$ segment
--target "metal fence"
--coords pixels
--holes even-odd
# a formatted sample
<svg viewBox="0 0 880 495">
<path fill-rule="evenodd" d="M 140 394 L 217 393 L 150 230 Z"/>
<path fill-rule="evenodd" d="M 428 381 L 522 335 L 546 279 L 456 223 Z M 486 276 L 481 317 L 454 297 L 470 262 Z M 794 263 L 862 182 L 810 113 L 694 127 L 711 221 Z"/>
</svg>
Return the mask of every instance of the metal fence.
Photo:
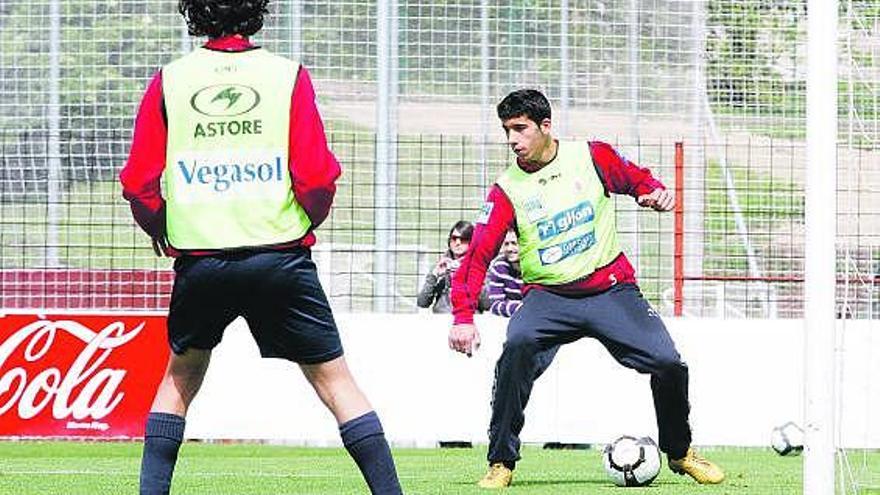
<svg viewBox="0 0 880 495">
<path fill-rule="evenodd" d="M 320 232 L 316 255 L 334 305 L 341 310 L 414 311 L 415 292 L 455 221 L 474 218 L 488 186 L 508 158 L 493 106 L 508 91 L 525 86 L 542 88 L 554 104 L 554 124 L 559 135 L 611 141 L 628 157 L 651 168 L 667 183 L 674 181 L 674 141 L 684 141 L 682 312 L 687 315 L 796 317 L 802 315 L 803 239 L 803 172 L 805 164 L 805 2 L 644 0 L 401 1 L 286 1 L 272 2 L 265 29 L 254 38 L 260 45 L 302 61 L 312 73 L 331 146 L 345 168 L 333 214 Z M 200 42 L 189 38 L 172 1 L 9 0 L 0 7 L 0 94 L 0 307 L 163 308 L 170 290 L 169 261 L 154 258 L 145 237 L 135 228 L 115 180 L 126 157 L 132 123 L 143 88 L 156 69 Z M 880 118 L 880 14 L 874 1 L 841 1 L 839 201 L 839 303 L 841 316 L 875 317 L 877 309 L 877 273 L 880 262 Z M 618 223 L 647 295 L 668 314 L 675 310 L 674 218 L 636 210 L 631 200 L 620 197 Z"/>
</svg>

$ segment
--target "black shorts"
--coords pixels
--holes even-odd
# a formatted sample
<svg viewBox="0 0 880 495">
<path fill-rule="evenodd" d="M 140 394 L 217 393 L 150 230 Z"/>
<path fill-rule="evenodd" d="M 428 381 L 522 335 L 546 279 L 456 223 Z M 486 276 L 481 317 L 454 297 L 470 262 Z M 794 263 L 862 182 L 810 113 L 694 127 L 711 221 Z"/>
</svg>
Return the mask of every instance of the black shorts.
<svg viewBox="0 0 880 495">
<path fill-rule="evenodd" d="M 184 256 L 175 260 L 174 269 L 176 274 L 168 318 L 169 343 L 176 354 L 182 354 L 189 348 L 211 350 L 221 341 L 224 330 L 236 317 L 241 316 L 246 320 L 263 357 L 282 358 L 302 364 L 315 364 L 329 361 L 342 355 L 343 351 L 337 328 L 329 304 L 318 279 L 309 249 L 298 248 L 285 251 L 246 252 L 207 256 Z"/>
</svg>

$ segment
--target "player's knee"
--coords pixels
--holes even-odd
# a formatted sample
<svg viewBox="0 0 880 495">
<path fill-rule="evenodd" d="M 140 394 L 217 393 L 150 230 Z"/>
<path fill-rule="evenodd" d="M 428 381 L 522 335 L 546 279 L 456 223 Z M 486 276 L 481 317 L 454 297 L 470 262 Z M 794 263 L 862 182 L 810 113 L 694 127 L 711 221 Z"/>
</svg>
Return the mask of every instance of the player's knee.
<svg viewBox="0 0 880 495">
<path fill-rule="evenodd" d="M 308 365 L 300 365 L 305 376 L 322 398 L 329 398 L 340 395 L 348 395 L 352 393 L 352 390 L 357 390 L 357 386 L 353 377 L 343 358 L 342 357 L 323 363 Z"/>
<path fill-rule="evenodd" d="M 687 366 L 681 359 L 678 353 L 673 352 L 671 353 L 664 353 L 656 355 L 653 362 L 654 374 L 663 375 L 678 375 L 687 373 Z"/>
<path fill-rule="evenodd" d="M 511 332 L 508 336 L 505 345 L 505 350 L 518 353 L 533 352 L 538 349 L 538 343 L 537 336 L 531 332 Z"/>
</svg>

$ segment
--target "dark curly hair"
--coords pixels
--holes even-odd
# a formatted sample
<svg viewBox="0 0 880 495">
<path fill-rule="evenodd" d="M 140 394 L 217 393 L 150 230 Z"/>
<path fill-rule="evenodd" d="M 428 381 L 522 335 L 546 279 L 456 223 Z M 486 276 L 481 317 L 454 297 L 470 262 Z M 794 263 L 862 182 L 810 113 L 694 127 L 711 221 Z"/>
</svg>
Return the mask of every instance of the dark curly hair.
<svg viewBox="0 0 880 495">
<path fill-rule="evenodd" d="M 248 36 L 255 34 L 262 28 L 264 15 L 268 13 L 267 6 L 269 0 L 179 0 L 178 10 L 187 23 L 189 34 L 195 36 L 206 36 L 210 38 L 217 38 L 237 34 Z"/>
<path fill-rule="evenodd" d="M 539 125 L 545 119 L 551 119 L 551 107 L 547 99 L 540 91 L 533 89 L 520 89 L 509 94 L 497 105 L 497 113 L 500 120 L 504 121 L 521 116 L 525 116 Z"/>
</svg>

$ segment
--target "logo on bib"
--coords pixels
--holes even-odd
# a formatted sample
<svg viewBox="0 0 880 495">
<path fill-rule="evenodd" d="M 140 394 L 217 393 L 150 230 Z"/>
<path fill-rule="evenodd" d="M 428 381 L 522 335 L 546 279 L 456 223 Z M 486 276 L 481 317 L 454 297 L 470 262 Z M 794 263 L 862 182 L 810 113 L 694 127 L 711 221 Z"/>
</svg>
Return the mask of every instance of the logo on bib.
<svg viewBox="0 0 880 495">
<path fill-rule="evenodd" d="M 283 178 L 283 173 L 286 169 L 282 168 L 281 157 L 276 157 L 271 162 L 267 161 L 260 163 L 251 162 L 245 163 L 206 163 L 197 161 L 187 162 L 183 160 L 178 160 L 177 165 L 185 185 L 195 187 L 206 187 L 218 193 L 222 193 L 240 184 L 254 183 L 281 182 Z"/>
<path fill-rule="evenodd" d="M 585 201 L 571 208 L 565 210 L 555 215 L 549 220 L 538 222 L 537 227 L 540 240 L 546 240 L 564 233 L 589 222 L 593 221 L 595 215 L 593 206 L 589 201 Z"/>
<path fill-rule="evenodd" d="M 231 117 L 246 114 L 257 106 L 260 102 L 260 95 L 253 87 L 237 84 L 220 84 L 202 88 L 192 95 L 190 102 L 192 108 L 203 115 L 214 117 Z"/>
<path fill-rule="evenodd" d="M 547 216 L 547 212 L 539 196 L 533 196 L 527 199 L 526 199 L 523 205 L 529 223 L 534 223 L 544 218 Z"/>
<path fill-rule="evenodd" d="M 595 233 L 592 231 L 586 234 L 562 243 L 538 250 L 538 255 L 542 265 L 549 265 L 558 263 L 569 257 L 586 251 L 595 244 Z"/>
<path fill-rule="evenodd" d="M 482 224 L 487 224 L 495 204 L 491 202 L 487 202 L 483 204 L 480 210 L 479 216 L 477 217 L 476 222 Z"/>
</svg>

